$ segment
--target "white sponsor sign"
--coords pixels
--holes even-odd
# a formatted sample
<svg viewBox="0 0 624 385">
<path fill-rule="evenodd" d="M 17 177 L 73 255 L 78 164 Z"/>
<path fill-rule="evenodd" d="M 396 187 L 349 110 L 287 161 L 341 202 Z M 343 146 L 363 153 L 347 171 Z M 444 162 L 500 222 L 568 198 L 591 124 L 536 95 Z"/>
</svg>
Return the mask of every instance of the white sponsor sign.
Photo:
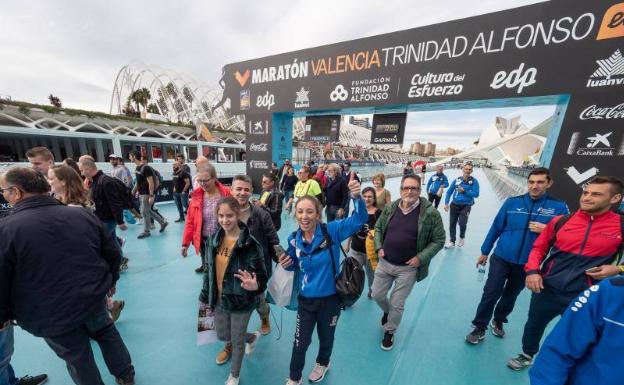
<svg viewBox="0 0 624 385">
<path fill-rule="evenodd" d="M 519 67 L 509 72 L 503 70 L 496 73 L 490 85 L 491 88 L 498 89 L 505 87 L 511 89 L 515 88 L 518 94 L 522 93 L 523 89 L 536 83 L 537 68 L 533 67 L 527 67 L 525 71 L 525 63 L 521 63 Z"/>
</svg>

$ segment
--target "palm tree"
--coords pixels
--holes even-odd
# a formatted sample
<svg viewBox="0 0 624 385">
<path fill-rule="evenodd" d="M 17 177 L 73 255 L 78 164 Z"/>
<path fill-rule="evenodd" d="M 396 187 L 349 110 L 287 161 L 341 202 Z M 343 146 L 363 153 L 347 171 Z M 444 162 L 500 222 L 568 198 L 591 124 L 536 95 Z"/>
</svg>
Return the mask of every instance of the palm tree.
<svg viewBox="0 0 624 385">
<path fill-rule="evenodd" d="M 146 110 L 148 105 L 151 98 L 151 94 L 148 88 L 143 87 L 132 92 L 130 99 L 135 103 L 137 107 L 137 111 L 141 110 L 140 106 L 143 106 L 143 110 Z"/>
</svg>

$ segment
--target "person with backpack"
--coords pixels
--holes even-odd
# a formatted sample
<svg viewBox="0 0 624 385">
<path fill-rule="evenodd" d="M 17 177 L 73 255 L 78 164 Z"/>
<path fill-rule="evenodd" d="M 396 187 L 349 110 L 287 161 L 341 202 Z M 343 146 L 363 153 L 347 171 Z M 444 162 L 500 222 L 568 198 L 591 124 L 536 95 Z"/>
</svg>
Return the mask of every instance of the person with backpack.
<svg viewBox="0 0 624 385">
<path fill-rule="evenodd" d="M 257 305 L 258 295 L 265 291 L 268 279 L 263 256 L 262 248 L 256 239 L 251 235 L 248 227 L 240 220 L 241 208 L 237 200 L 231 196 L 222 198 L 217 204 L 215 213 L 218 221 L 219 227 L 215 234 L 206 241 L 206 261 L 203 286 L 199 299 L 203 309 L 207 309 L 214 314 L 216 332 L 220 340 L 231 344 L 232 354 L 232 365 L 225 385 L 238 385 L 241 367 L 244 354 L 251 354 L 261 336 L 260 332 L 248 333 L 247 328 L 250 317 Z"/>
<path fill-rule="evenodd" d="M 297 313 L 297 322 L 290 364 L 290 373 L 286 385 L 301 384 L 302 372 L 305 365 L 305 358 L 315 327 L 318 327 L 319 350 L 314 367 L 308 378 L 310 382 L 321 382 L 330 366 L 330 358 L 334 341 L 334 336 L 342 305 L 337 289 L 337 272 L 340 268 L 341 243 L 356 232 L 366 223 L 368 216 L 365 204 L 360 195 L 360 182 L 353 181 L 348 184 L 355 207 L 353 215 L 345 219 L 333 221 L 326 224 L 321 223 L 322 208 L 318 199 L 310 195 L 304 195 L 296 202 L 295 215 L 299 228 L 289 236 L 287 252 L 279 256 L 279 261 L 282 267 L 291 271 L 298 270 L 300 281 L 293 284 L 299 289 Z"/>
<path fill-rule="evenodd" d="M 381 322 L 384 332 L 381 348 L 387 352 L 394 347 L 394 337 L 402 318 L 405 302 L 416 282 L 421 281 L 427 277 L 429 264 L 433 258 L 444 246 L 445 232 L 440 214 L 426 198 L 420 197 L 421 187 L 421 178 L 413 174 L 403 175 L 400 187 L 400 199 L 385 207 L 375 227 L 375 247 L 379 259 L 372 288 L 372 296 L 383 312 Z M 387 297 L 392 287 L 390 298 Z"/>
<path fill-rule="evenodd" d="M 618 178 L 607 176 L 596 176 L 588 181 L 581 194 L 579 210 L 569 215 L 556 217 L 549 223 L 536 240 L 530 253 L 524 269 L 527 275 L 525 284 L 533 293 L 522 339 L 522 352 L 507 362 L 508 367 L 514 370 L 521 370 L 531 366 L 544 332 L 551 320 L 562 314 L 576 296 L 600 280 L 619 273 L 618 263 L 621 257 L 624 231 L 624 217 L 612 211 L 612 206 L 621 203 L 624 186 L 624 182 Z"/>
<path fill-rule="evenodd" d="M 134 151 L 130 151 L 129 156 L 130 160 L 136 164 L 136 182 L 131 195 L 139 194 L 141 205 L 141 211 L 144 221 L 144 231 L 136 238 L 143 239 L 150 236 L 151 222 L 152 217 L 161 224 L 160 232 L 162 233 L 168 225 L 167 220 L 159 213 L 152 208 L 155 201 L 155 195 L 158 190 L 160 183 L 160 178 L 153 168 L 148 165 L 146 161 L 144 164 L 142 154 Z"/>
<path fill-rule="evenodd" d="M 517 297 L 524 288 L 526 275 L 523 269 L 535 240 L 550 220 L 557 216 L 570 213 L 566 203 L 548 195 L 547 191 L 552 185 L 550 170 L 540 167 L 532 170 L 527 177 L 528 192 L 522 195 L 508 198 L 500 208 L 481 247 L 481 254 L 477 261 L 477 266 L 485 266 L 491 251 L 495 249 L 490 259 L 489 272 L 475 316 L 472 322 L 474 328 L 465 338 L 466 342 L 476 345 L 485 338 L 485 332 L 490 323 L 492 335 L 502 338 L 505 334 L 503 326 L 514 307 Z"/>
</svg>

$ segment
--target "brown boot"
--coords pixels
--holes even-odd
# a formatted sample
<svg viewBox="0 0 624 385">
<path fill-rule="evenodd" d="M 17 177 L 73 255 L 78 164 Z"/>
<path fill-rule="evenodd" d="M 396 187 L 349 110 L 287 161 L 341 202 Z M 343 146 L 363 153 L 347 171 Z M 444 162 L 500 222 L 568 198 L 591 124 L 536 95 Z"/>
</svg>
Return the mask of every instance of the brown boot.
<svg viewBox="0 0 624 385">
<path fill-rule="evenodd" d="M 221 365 L 225 363 L 230 359 L 232 352 L 232 346 L 230 342 L 226 343 L 223 350 L 217 354 L 216 361 L 217 365 Z"/>
<path fill-rule="evenodd" d="M 271 331 L 271 327 L 269 317 L 267 314 L 266 318 L 262 318 L 261 320 L 261 324 L 260 333 L 263 335 L 268 335 Z"/>
</svg>

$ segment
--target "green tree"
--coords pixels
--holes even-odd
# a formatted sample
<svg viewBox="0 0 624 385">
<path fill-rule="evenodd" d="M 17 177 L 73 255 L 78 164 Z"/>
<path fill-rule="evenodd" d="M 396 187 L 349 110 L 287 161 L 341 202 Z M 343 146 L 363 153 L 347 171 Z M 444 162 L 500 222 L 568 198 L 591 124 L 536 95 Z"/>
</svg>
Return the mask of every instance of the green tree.
<svg viewBox="0 0 624 385">
<path fill-rule="evenodd" d="M 60 98 L 51 94 L 48 97 L 49 100 L 51 105 L 58 108 L 62 108 L 62 103 Z"/>
</svg>

